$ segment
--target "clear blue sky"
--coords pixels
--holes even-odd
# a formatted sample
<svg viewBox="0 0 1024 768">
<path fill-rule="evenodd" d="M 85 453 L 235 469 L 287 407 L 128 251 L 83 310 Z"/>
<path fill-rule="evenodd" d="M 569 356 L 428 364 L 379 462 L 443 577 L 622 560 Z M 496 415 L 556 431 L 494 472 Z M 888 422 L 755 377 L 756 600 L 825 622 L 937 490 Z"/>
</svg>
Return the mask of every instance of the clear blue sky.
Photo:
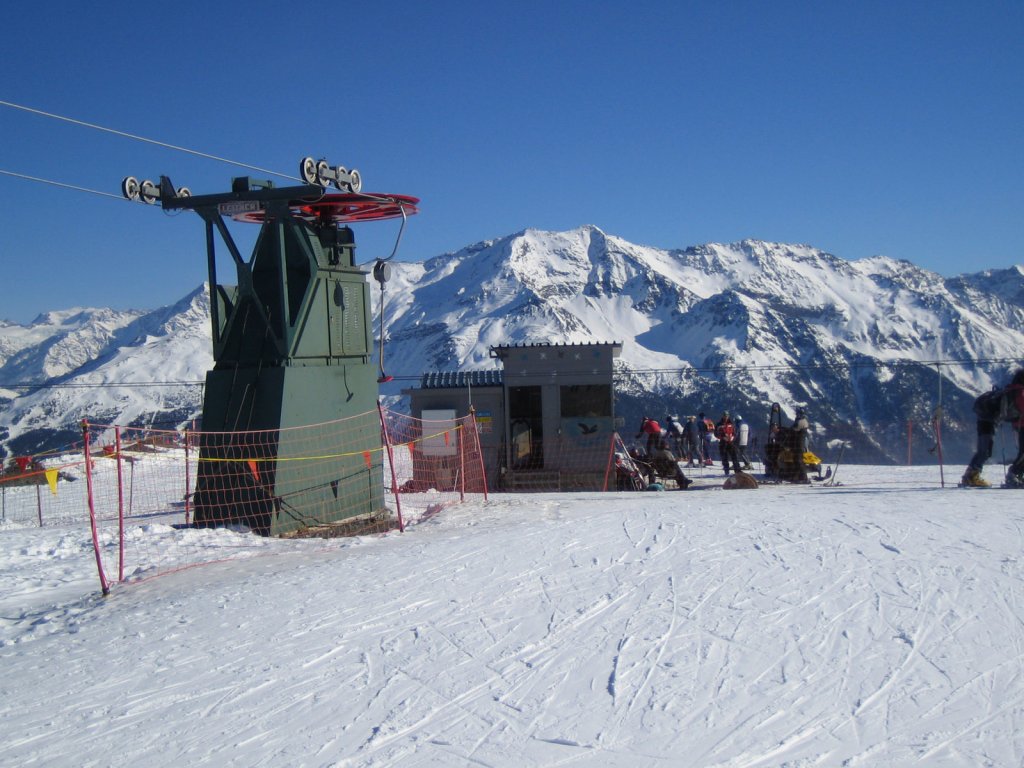
<svg viewBox="0 0 1024 768">
<path fill-rule="evenodd" d="M 850 260 L 882 253 L 949 275 L 1024 262 L 1024 2 L 607 2 L 494 2 L 19 3 L 0 27 L 0 99 L 291 175 L 306 154 L 360 169 L 366 190 L 422 197 L 421 214 L 409 221 L 398 258 L 418 261 L 529 227 L 562 230 L 590 223 L 636 243 L 670 248 L 751 238 L 810 244 Z M 192 213 L 173 218 L 154 208 L 0 175 L 0 317 L 26 323 L 41 311 L 78 305 L 153 308 L 178 299 L 206 278 L 203 227 Z M 169 177 L 197 193 L 227 191 L 233 176 L 257 173 L 0 106 L 0 169 L 118 194 L 122 176 Z M 390 253 L 398 225 L 376 221 L 356 229 L 361 261 Z"/>
</svg>

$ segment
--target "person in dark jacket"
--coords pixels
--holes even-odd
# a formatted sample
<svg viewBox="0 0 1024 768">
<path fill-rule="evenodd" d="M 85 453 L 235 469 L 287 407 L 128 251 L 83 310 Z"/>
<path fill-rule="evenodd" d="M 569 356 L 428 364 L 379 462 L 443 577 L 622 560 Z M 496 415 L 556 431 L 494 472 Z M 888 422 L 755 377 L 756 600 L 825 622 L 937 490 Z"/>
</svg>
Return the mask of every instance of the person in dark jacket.
<svg viewBox="0 0 1024 768">
<path fill-rule="evenodd" d="M 975 402 L 977 440 L 976 449 L 959 484 L 964 487 L 990 487 L 990 483 L 982 477 L 981 473 L 985 464 L 992 456 L 995 436 L 1000 420 L 1006 419 L 1017 433 L 1018 454 L 1008 469 L 1005 484 L 1010 487 L 1024 487 L 1024 368 L 1016 372 L 1009 385 L 1003 390 L 995 389 L 978 397 Z M 1017 413 L 1016 417 L 1006 414 L 1007 401 L 1012 413 Z"/>
<path fill-rule="evenodd" d="M 665 429 L 670 446 L 676 456 L 682 458 L 685 456 L 683 443 L 684 437 L 684 428 L 675 415 L 667 415 L 665 418 Z"/>
<path fill-rule="evenodd" d="M 1015 374 L 1008 388 L 1008 393 L 1019 417 L 1010 422 L 1017 432 L 1018 453 L 1008 469 L 1005 482 L 1008 487 L 1024 488 L 1024 369 L 1020 369 Z"/>
<path fill-rule="evenodd" d="M 698 415 L 698 421 L 700 425 L 701 443 L 701 450 L 704 466 L 713 466 L 713 461 L 711 458 L 711 439 L 714 433 L 714 424 L 703 412 Z"/>
<path fill-rule="evenodd" d="M 701 431 L 695 415 L 689 415 L 684 426 L 684 454 L 687 460 L 687 467 L 703 466 L 703 455 L 701 445 Z"/>
<path fill-rule="evenodd" d="M 679 489 L 684 490 L 693 482 L 687 478 L 680 467 L 676 457 L 672 452 L 666 439 L 662 437 L 657 443 L 651 461 L 656 473 L 665 478 L 670 478 L 675 481 Z"/>
<path fill-rule="evenodd" d="M 983 410 L 980 404 L 986 402 L 985 397 L 981 396 L 975 401 L 977 442 L 975 452 L 971 458 L 959 485 L 966 487 L 990 487 L 990 483 L 982 477 L 982 471 L 985 464 L 992 456 L 995 436 L 999 419 L 998 408 Z M 993 403 L 998 407 L 998 399 Z"/>
</svg>

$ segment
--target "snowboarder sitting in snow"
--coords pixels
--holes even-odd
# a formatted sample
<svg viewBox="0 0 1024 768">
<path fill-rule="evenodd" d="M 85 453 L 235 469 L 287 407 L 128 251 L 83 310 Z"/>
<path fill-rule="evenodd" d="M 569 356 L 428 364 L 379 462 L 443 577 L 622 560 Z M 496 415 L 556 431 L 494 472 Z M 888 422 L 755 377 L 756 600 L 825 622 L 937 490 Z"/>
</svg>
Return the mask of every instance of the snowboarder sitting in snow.
<svg viewBox="0 0 1024 768">
<path fill-rule="evenodd" d="M 657 443 L 655 451 L 652 457 L 652 464 L 655 472 L 662 477 L 673 479 L 681 490 L 686 488 L 692 483 L 685 476 L 675 456 L 671 451 L 666 440 L 662 439 Z"/>
<path fill-rule="evenodd" d="M 1010 422 L 1017 433 L 1018 453 L 1007 472 L 1005 485 L 1009 487 L 1024 487 L 1024 369 L 1019 369 L 1007 387 L 982 394 L 975 400 L 974 408 L 977 419 L 977 448 L 961 480 L 961 485 L 967 487 L 989 487 L 990 483 L 980 476 L 984 465 L 992 456 L 994 437 L 999 421 L 1004 419 Z"/>
</svg>

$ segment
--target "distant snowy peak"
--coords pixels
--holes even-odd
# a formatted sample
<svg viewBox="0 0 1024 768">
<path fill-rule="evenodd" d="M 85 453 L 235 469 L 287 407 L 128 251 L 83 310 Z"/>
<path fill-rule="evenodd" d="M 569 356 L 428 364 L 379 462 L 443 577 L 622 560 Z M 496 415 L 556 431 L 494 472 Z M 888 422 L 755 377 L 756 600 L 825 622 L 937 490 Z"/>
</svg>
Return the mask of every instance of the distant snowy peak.
<svg viewBox="0 0 1024 768">
<path fill-rule="evenodd" d="M 41 314 L 28 326 L 13 325 L 5 328 L 0 345 L 0 373 L 4 379 L 19 381 L 44 381 L 65 375 L 91 359 L 95 358 L 120 331 L 145 313 L 136 310 L 118 311 L 107 309 L 77 309 Z"/>
<path fill-rule="evenodd" d="M 202 285 L 177 303 L 151 311 L 78 310 L 40 315 L 32 325 L 0 329 L 0 344 L 14 340 L 21 347 L 0 365 L 0 381 L 18 388 L 0 391 L 0 399 L 10 400 L 0 415 L 0 432 L 5 442 L 17 444 L 24 438 L 28 451 L 47 444 L 50 439 L 65 439 L 80 419 L 110 423 L 128 424 L 160 417 L 172 419 L 172 424 L 194 417 L 198 409 L 198 384 L 212 365 L 208 290 Z M 26 383 L 76 384 L 25 390 Z"/>
<path fill-rule="evenodd" d="M 855 269 L 866 275 L 892 278 L 909 271 L 915 271 L 920 269 L 909 262 L 881 255 L 876 255 L 851 262 Z"/>
<path fill-rule="evenodd" d="M 973 274 L 967 274 L 952 278 L 948 282 L 952 290 L 967 290 L 979 293 L 989 293 L 1019 308 L 1024 308 L 1024 266 L 1016 265 L 1006 269 L 988 270 Z"/>
</svg>

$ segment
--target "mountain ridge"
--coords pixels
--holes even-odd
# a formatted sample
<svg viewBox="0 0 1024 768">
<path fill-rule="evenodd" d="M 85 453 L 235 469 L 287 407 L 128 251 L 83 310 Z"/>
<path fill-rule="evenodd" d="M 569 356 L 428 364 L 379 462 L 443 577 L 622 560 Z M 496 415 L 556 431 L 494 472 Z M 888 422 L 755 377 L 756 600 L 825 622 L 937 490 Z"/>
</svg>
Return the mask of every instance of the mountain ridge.
<svg viewBox="0 0 1024 768">
<path fill-rule="evenodd" d="M 852 437 L 866 458 L 896 459 L 891 438 L 872 434 L 880 423 L 929 422 L 937 381 L 936 362 L 959 360 L 1000 362 L 942 367 L 952 440 L 966 450 L 973 437 L 968 401 L 1020 363 L 1024 323 L 1024 268 L 1017 266 L 947 278 L 885 255 L 850 261 L 805 244 L 792 245 L 751 239 L 668 250 L 635 244 L 587 225 L 561 233 L 529 228 L 418 262 L 392 262 L 393 276 L 383 289 L 371 281 L 375 335 L 383 298 L 386 360 L 406 382 L 428 371 L 496 368 L 488 350 L 498 344 L 620 342 L 623 346 L 617 378 L 618 412 L 627 424 L 649 409 L 695 412 L 730 407 L 756 413 L 772 402 L 813 408 L 819 424 L 842 424 L 842 430 L 820 429 L 819 438 Z M 176 304 L 148 312 L 79 309 L 44 313 L 30 326 L 0 325 L 0 443 L 25 452 L 42 443 L 47 428 L 66 434 L 76 418 L 157 419 L 147 408 L 159 410 L 161 421 L 190 419 L 200 410 L 196 385 L 159 389 L 158 382 L 199 381 L 210 366 L 209 297 L 202 286 Z M 3 384 L 80 383 L 84 389 L 15 390 Z M 396 400 L 403 384 L 396 382 L 381 393 Z M 148 395 L 117 384 L 146 382 Z M 109 386 L 102 398 L 84 385 Z"/>
</svg>

